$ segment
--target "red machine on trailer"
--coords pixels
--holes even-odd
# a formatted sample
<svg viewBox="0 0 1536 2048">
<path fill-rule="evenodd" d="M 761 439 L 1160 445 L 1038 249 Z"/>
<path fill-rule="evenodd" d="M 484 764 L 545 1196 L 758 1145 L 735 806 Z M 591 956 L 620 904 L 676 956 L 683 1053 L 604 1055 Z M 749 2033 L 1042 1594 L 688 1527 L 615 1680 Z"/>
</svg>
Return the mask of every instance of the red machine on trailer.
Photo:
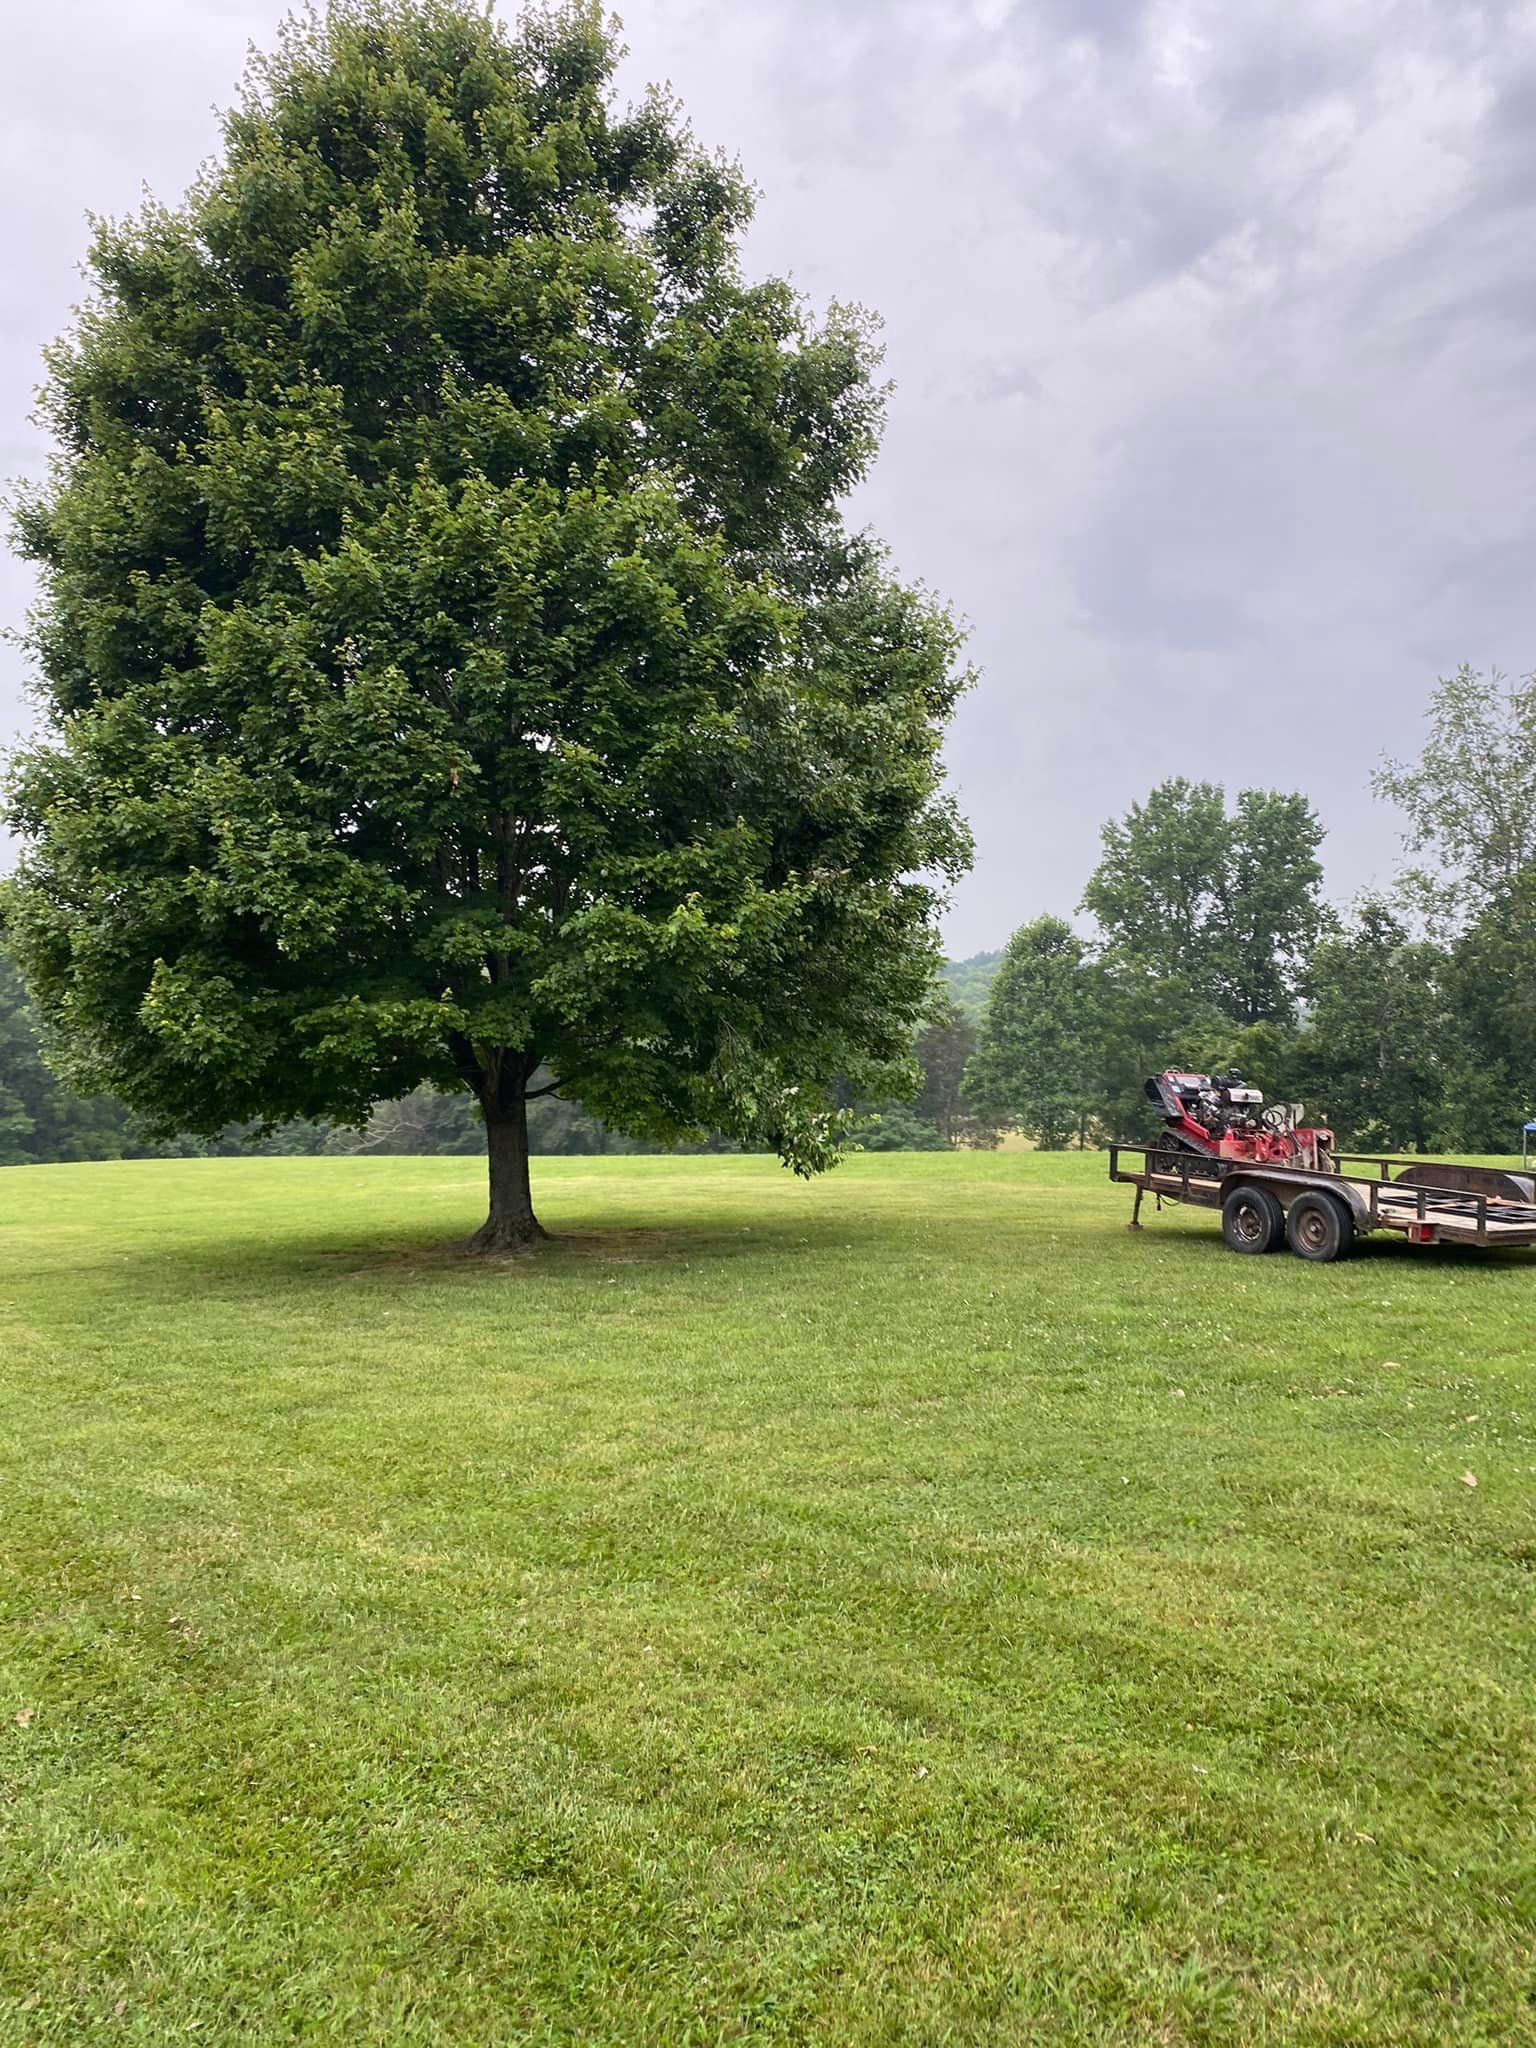
<svg viewBox="0 0 1536 2048">
<path fill-rule="evenodd" d="M 1448 1162 L 1339 1155 L 1330 1129 L 1305 1124 L 1299 1103 L 1269 1104 L 1235 1072 L 1217 1077 L 1171 1070 L 1146 1081 L 1146 1094 L 1164 1116 L 1164 1132 L 1148 1145 L 1110 1147 L 1109 1178 L 1136 1188 L 1131 1228 L 1139 1230 L 1142 1196 L 1221 1209 L 1223 1235 L 1232 1250 L 1262 1254 L 1286 1245 L 1301 1258 L 1322 1263 L 1347 1255 L 1358 1236 L 1377 1229 L 1395 1230 L 1415 1244 L 1463 1243 L 1514 1248 L 1536 1244 L 1536 1180 L 1527 1174 Z M 1128 1154 L 1140 1164 L 1122 1164 Z"/>
<path fill-rule="evenodd" d="M 1236 1069 L 1218 1077 L 1172 1070 L 1146 1080 L 1145 1093 L 1167 1119 L 1166 1149 L 1260 1164 L 1304 1166 L 1312 1170 L 1328 1170 L 1335 1142 L 1332 1130 L 1303 1125 L 1303 1104 L 1278 1102 L 1266 1105 L 1261 1090 L 1248 1085 Z"/>
</svg>

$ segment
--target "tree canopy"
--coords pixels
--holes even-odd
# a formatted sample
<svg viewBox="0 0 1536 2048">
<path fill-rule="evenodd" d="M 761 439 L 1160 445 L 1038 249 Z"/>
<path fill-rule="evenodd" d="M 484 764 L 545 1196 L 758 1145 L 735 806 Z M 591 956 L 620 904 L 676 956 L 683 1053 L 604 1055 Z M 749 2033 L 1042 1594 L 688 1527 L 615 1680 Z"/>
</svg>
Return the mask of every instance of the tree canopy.
<svg viewBox="0 0 1536 2048">
<path fill-rule="evenodd" d="M 1240 1024 L 1292 1017 L 1301 967 L 1324 922 L 1318 854 L 1324 829 L 1302 794 L 1252 789 L 1241 792 L 1230 814 L 1221 787 L 1175 777 L 1102 829 L 1102 856 L 1084 892 L 1081 907 L 1093 914 L 1103 933 L 1107 955 L 1122 966 L 1183 979 L 1195 994 Z"/>
<path fill-rule="evenodd" d="M 1429 733 L 1416 763 L 1385 761 L 1372 779 L 1375 793 L 1399 806 L 1409 820 L 1404 842 L 1409 853 L 1433 855 L 1433 866 L 1410 866 L 1399 882 L 1406 899 L 1436 927 L 1454 929 L 1517 889 L 1536 866 L 1536 675 L 1509 686 L 1498 671 L 1485 675 L 1464 664 L 1451 676 L 1438 680 L 1428 707 Z"/>
<path fill-rule="evenodd" d="M 19 507 L 18 537 L 44 582 L 33 638 L 49 729 L 15 764 L 8 811 L 27 848 L 2 902 L 7 935 L 75 1080 L 114 1091 L 161 1127 L 207 1132 L 239 1119 L 353 1118 L 423 1082 L 471 1090 L 488 1127 L 493 1205 L 482 1244 L 514 1247 L 537 1235 L 527 1184 L 526 1104 L 541 1068 L 611 1126 L 656 1138 L 720 1127 L 811 1172 L 835 1157 L 837 1086 L 872 1099 L 911 1084 L 909 1045 L 932 983 L 936 894 L 966 863 L 967 836 L 941 792 L 940 735 L 964 679 L 947 613 L 892 577 L 874 543 L 845 531 L 838 504 L 875 452 L 881 401 L 870 322 L 843 308 L 818 325 L 784 282 L 747 283 L 735 249 L 751 205 L 740 173 L 697 149 L 666 98 L 615 108 L 613 35 L 595 8 L 530 14 L 512 31 L 462 0 L 346 0 L 289 26 L 225 122 L 224 154 L 183 203 L 100 228 L 90 257 L 95 296 L 50 359 L 44 409 L 59 451 L 48 484 Z"/>
<path fill-rule="evenodd" d="M 1507 1148 L 1511 1132 L 1536 1109 L 1536 676 L 1510 684 L 1497 670 L 1485 675 L 1465 665 L 1437 681 L 1428 703 L 1428 734 L 1416 762 L 1386 761 L 1373 779 L 1375 793 L 1397 804 L 1407 816 L 1404 846 L 1416 859 L 1398 879 L 1397 901 L 1445 946 L 1434 973 L 1450 1018 L 1437 1085 L 1430 1093 L 1439 1141 L 1473 1150 Z"/>
<path fill-rule="evenodd" d="M 1091 1108 L 1095 1058 L 1094 986 L 1085 964 L 1085 943 L 1059 918 L 1044 915 L 1013 933 L 991 986 L 978 1044 L 965 1072 L 965 1095 L 975 1115 L 985 1124 L 1013 1127 L 1036 1139 L 1043 1150 L 1059 1147 L 1079 1127 Z"/>
<path fill-rule="evenodd" d="M 979 952 L 961 960 L 945 960 L 942 969 L 943 981 L 952 999 L 973 1016 L 979 1016 L 984 1007 L 987 994 L 1003 955 L 1000 949 Z"/>
<path fill-rule="evenodd" d="M 1382 902 L 1366 898 L 1347 927 L 1319 943 L 1314 962 L 1314 1004 L 1306 1035 L 1330 1116 L 1352 1141 L 1374 1147 L 1427 1146 L 1436 1135 L 1440 1110 L 1441 1082 L 1449 1035 L 1443 984 L 1444 960 L 1436 946 L 1413 939 L 1401 920 Z"/>
</svg>

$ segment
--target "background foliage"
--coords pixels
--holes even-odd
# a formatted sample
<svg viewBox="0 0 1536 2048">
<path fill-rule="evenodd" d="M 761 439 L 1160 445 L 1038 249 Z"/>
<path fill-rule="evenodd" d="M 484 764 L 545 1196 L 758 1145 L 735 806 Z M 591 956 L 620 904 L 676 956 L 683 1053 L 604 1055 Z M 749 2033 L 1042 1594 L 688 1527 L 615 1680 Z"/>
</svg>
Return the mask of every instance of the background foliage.
<svg viewBox="0 0 1536 2048">
<path fill-rule="evenodd" d="M 979 1049 L 968 1070 L 967 1094 L 1044 1144 L 1059 1143 L 1072 1100 L 1101 1137 L 1151 1128 L 1141 1082 L 1164 1067 L 1239 1068 L 1274 1097 L 1300 1099 L 1350 1147 L 1515 1152 L 1536 1094 L 1536 684 L 1463 669 L 1438 684 L 1429 701 L 1426 744 L 1416 764 L 1386 763 L 1373 786 L 1405 814 L 1408 864 L 1388 896 L 1367 896 L 1341 910 L 1323 901 L 1318 853 L 1324 830 L 1303 793 L 1243 790 L 1230 808 L 1220 787 L 1172 779 L 1103 829 L 1103 853 L 1081 899 L 1099 930 L 1070 973 L 1039 975 L 1029 991 L 990 955 L 957 970 L 978 1008 Z M 1067 927 L 1046 917 L 1019 928 L 1004 959 L 1014 957 Z"/>
</svg>

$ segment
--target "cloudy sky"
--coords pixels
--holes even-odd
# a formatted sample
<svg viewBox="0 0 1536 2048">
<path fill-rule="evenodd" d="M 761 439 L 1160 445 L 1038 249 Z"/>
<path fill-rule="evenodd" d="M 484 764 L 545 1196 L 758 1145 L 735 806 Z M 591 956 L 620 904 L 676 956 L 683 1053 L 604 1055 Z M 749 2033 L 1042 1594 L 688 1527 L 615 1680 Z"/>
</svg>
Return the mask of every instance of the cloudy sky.
<svg viewBox="0 0 1536 2048">
<path fill-rule="evenodd" d="M 856 510 L 888 538 L 902 567 L 946 594 L 969 621 L 982 680 L 957 722 L 948 757 L 979 851 L 948 925 L 952 951 L 997 945 L 1022 918 L 1073 906 L 1095 854 L 1098 824 L 1171 772 L 1308 790 L 1328 823 L 1329 884 L 1340 898 L 1391 872 L 1396 826 L 1364 786 L 1381 751 L 1412 751 L 1432 678 L 1465 658 L 1519 672 L 1536 666 L 1530 547 L 1536 535 L 1536 8 L 1409 0 L 757 0 L 631 0 L 623 8 L 631 82 L 670 79 L 702 140 L 736 152 L 763 191 L 751 264 L 788 273 L 814 300 L 857 299 L 883 314 L 895 391 L 884 455 Z M 282 8 L 258 0 L 58 0 L 12 14 L 0 92 L 0 473 L 35 471 L 43 449 L 27 420 L 39 349 L 76 298 L 86 211 L 125 212 L 145 187 L 173 199 L 212 147 L 249 41 L 266 42 Z M 0 738 L 25 721 L 21 657 L 0 649 Z M 18 620 L 28 598 L 23 572 L 0 567 L 0 612 Z"/>
</svg>

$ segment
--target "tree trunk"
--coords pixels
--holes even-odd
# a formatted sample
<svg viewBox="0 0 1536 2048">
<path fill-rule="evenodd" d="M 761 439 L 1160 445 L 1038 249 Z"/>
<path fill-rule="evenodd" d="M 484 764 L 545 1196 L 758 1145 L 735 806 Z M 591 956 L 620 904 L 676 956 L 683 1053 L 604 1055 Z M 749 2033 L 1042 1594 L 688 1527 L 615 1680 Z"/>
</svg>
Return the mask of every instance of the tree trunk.
<svg viewBox="0 0 1536 2048">
<path fill-rule="evenodd" d="M 535 1217 L 531 1200 L 526 1102 L 520 1078 L 510 1099 L 482 1103 L 487 1135 L 490 1205 L 487 1221 L 469 1242 L 472 1250 L 485 1253 L 519 1252 L 531 1249 L 548 1236 Z"/>
</svg>

